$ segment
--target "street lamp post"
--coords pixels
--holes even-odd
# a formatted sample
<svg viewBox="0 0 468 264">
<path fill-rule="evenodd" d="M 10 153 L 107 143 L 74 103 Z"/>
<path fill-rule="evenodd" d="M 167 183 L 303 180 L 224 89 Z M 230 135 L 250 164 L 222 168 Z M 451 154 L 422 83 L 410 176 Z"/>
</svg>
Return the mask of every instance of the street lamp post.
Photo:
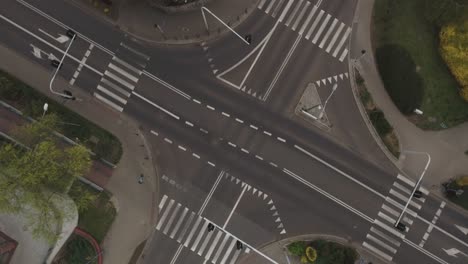
<svg viewBox="0 0 468 264">
<path fill-rule="evenodd" d="M 325 110 L 327 104 L 329 100 L 332 96 L 335 91 L 337 90 L 338 84 L 335 83 L 332 89 L 332 91 L 326 100 L 323 107 L 321 112 L 320 113 L 318 118 L 321 119 L 323 117 Z"/>
<path fill-rule="evenodd" d="M 43 114 L 42 116 L 43 118 L 48 109 L 48 103 L 45 103 L 43 106 Z"/>
<path fill-rule="evenodd" d="M 414 187 L 413 191 L 412 191 L 410 196 L 403 209 L 394 226 L 396 227 L 400 222 L 403 216 L 409 205 L 414 194 L 417 190 L 429 166 L 431 161 L 431 157 L 429 153 L 425 152 L 409 151 L 405 151 L 403 152 L 414 154 L 426 155 L 428 159 L 428 160 L 425 167 L 418 180 Z"/>
<path fill-rule="evenodd" d="M 73 42 L 76 37 L 76 35 L 75 33 L 70 41 L 69 45 L 68 46 L 53 75 L 50 82 L 49 87 L 50 91 L 54 94 L 61 96 L 68 99 L 72 99 L 75 98 L 71 95 L 69 95 L 54 91 L 52 87 L 53 82 L 64 60 L 67 55 L 70 48 Z"/>
</svg>

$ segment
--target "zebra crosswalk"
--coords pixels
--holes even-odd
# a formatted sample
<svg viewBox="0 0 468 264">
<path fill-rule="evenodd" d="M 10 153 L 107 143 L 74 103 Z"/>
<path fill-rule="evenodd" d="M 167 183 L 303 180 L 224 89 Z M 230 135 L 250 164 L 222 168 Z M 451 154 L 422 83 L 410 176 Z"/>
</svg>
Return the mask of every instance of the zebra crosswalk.
<svg viewBox="0 0 468 264">
<path fill-rule="evenodd" d="M 257 7 L 261 10 L 275 18 L 280 14 L 278 18 L 279 23 L 284 21 L 285 26 L 296 32 L 312 43 L 332 56 L 342 62 L 346 57 L 349 51 L 345 46 L 346 41 L 349 37 L 351 32 L 351 28 L 331 15 L 320 9 L 307 0 L 261 0 Z"/>
<path fill-rule="evenodd" d="M 127 101 L 135 87 L 142 73 L 142 71 L 119 58 L 114 56 L 104 72 L 104 74 L 99 83 L 93 95 L 99 100 L 116 110 L 122 112 Z"/>
<path fill-rule="evenodd" d="M 409 198 L 415 185 L 415 183 L 402 175 L 398 174 L 397 178 L 389 192 L 390 196 L 387 196 L 386 201 L 382 206 L 380 211 L 378 213 L 378 218 L 374 220 L 374 224 L 370 227 L 370 232 L 366 235 L 366 239 L 362 245 L 366 248 L 388 261 L 392 261 L 393 257 L 396 253 L 409 228 L 413 223 L 413 219 L 418 216 L 416 212 L 422 208 L 422 204 L 425 202 L 425 198 L 414 198 L 412 199 L 406 212 L 401 221 L 406 226 L 406 230 L 401 234 L 394 226 L 405 204 Z M 430 192 L 421 186 L 419 190 L 426 195 Z"/>
<path fill-rule="evenodd" d="M 245 246 L 239 250 L 237 246 L 238 239 L 228 233 L 224 230 L 219 228 L 209 231 L 208 228 L 210 221 L 179 203 L 172 199 L 169 200 L 168 196 L 164 195 L 159 204 L 160 218 L 156 226 L 156 229 L 182 245 L 193 252 L 202 257 L 208 262 L 215 264 L 235 264 L 241 253 L 245 254 L 250 252 L 250 248 Z"/>
</svg>

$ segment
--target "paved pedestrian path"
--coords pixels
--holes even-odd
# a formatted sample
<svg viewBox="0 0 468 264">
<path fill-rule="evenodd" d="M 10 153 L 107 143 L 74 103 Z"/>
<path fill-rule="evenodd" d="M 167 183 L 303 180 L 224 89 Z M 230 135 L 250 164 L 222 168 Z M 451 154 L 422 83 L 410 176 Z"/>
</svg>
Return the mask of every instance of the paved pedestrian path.
<svg viewBox="0 0 468 264">
<path fill-rule="evenodd" d="M 376 67 L 371 38 L 372 10 L 375 0 L 359 0 L 355 15 L 351 45 L 351 58 L 358 58 L 358 60 L 350 59 L 350 73 L 354 67 L 358 69 L 366 84 L 367 89 L 371 94 L 376 104 L 384 113 L 387 119 L 393 127 L 400 141 L 402 153 L 399 160 L 394 163 L 415 181 L 422 172 L 427 161 L 426 153 L 430 154 L 431 162 L 422 184 L 430 187 L 439 192 L 441 183 L 459 175 L 466 175 L 468 171 L 468 155 L 463 154 L 468 148 L 468 122 L 452 128 L 440 131 L 425 131 L 418 128 L 403 115 L 393 103 L 386 91 Z M 406 153 L 405 151 L 413 151 L 424 152 L 421 154 Z M 362 49 L 368 51 L 363 56 L 361 53 Z"/>
</svg>

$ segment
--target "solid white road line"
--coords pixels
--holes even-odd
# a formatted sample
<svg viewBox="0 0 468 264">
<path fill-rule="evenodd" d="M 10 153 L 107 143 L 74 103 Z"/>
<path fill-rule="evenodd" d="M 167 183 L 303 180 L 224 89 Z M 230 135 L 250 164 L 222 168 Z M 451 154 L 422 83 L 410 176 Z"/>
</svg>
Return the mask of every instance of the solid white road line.
<svg viewBox="0 0 468 264">
<path fill-rule="evenodd" d="M 133 94 L 139 98 L 155 107 L 160 110 L 177 120 L 178 120 L 181 118 L 179 117 L 168 110 L 151 101 L 139 94 L 135 92 L 132 92 L 132 94 Z"/>
<path fill-rule="evenodd" d="M 317 44 L 316 43 L 318 39 L 321 35 L 325 27 L 328 23 L 329 19 L 330 21 L 331 15 L 329 14 L 328 13 L 325 19 L 322 23 L 314 37 L 312 41 L 313 44 Z"/>
<path fill-rule="evenodd" d="M 339 51 L 342 47 L 348 37 L 351 32 L 351 28 L 349 27 L 348 27 L 345 33 L 340 41 L 333 54 L 333 57 L 336 57 Z"/>
<path fill-rule="evenodd" d="M 301 36 L 304 32 L 306 28 L 310 22 L 317 9 L 317 7 L 315 4 L 312 9 L 302 26 L 299 31 L 299 33 Z"/>
<path fill-rule="evenodd" d="M 81 38 L 87 41 L 88 42 L 93 44 L 102 50 L 106 53 L 113 56 L 115 54 L 114 53 L 95 42 L 91 40 L 91 39 L 80 33 L 76 30 L 67 25 L 66 25 L 54 18 L 49 15 L 23 0 L 16 0 L 16 1 L 32 11 L 40 15 L 48 20 L 52 21 L 52 22 L 66 30 L 71 29 Z"/>
<path fill-rule="evenodd" d="M 106 70 L 104 73 L 104 75 L 106 75 L 112 79 L 113 79 L 119 83 L 125 86 L 131 90 L 133 91 L 135 87 L 135 86 L 124 80 L 111 72 L 110 72 Z"/>
<path fill-rule="evenodd" d="M 326 11 L 320 10 L 319 14 L 318 15 L 314 21 L 312 25 L 309 29 L 305 37 L 308 41 L 313 31 L 316 27 L 321 18 L 325 12 Z"/>
<path fill-rule="evenodd" d="M 222 228 L 224 230 L 229 222 L 240 201 L 244 194 L 246 190 L 249 186 L 248 184 L 245 184 L 243 189 L 236 202 L 231 211 Z"/>
<path fill-rule="evenodd" d="M 201 215 L 206 207 L 212 196 L 222 178 L 222 177 L 225 173 L 225 171 L 223 169 L 218 175 L 218 176 L 215 182 L 210 190 L 210 191 L 204 201 L 204 202 L 198 212 L 199 215 Z"/>
<path fill-rule="evenodd" d="M 184 97 L 189 100 L 191 99 L 191 96 L 190 96 L 186 93 L 178 89 L 161 79 L 146 71 L 143 71 L 143 74 L 148 77 L 168 88 L 174 92 Z"/>
<path fill-rule="evenodd" d="M 4 20 L 12 25 L 16 27 L 40 41 L 44 43 L 53 49 L 63 54 L 65 53 L 64 50 L 63 50 L 59 48 L 47 41 L 33 33 L 27 29 L 18 24 L 13 21 L 2 15 L 0 15 L 0 18 Z M 84 64 L 85 67 L 94 72 L 100 76 L 103 76 L 103 73 L 92 67 L 87 64 Z M 80 60 L 74 57 L 67 53 L 67 57 L 73 60 L 78 63 L 80 63 Z"/>
<path fill-rule="evenodd" d="M 337 22 L 339 21 L 335 18 L 332 23 L 322 40 L 320 44 L 319 43 L 319 48 L 323 48 L 324 45 L 328 39 L 331 33 L 335 27 Z"/>
<path fill-rule="evenodd" d="M 295 148 L 299 150 L 306 155 L 318 161 L 324 165 L 352 181 L 368 190 L 378 196 L 382 198 L 385 198 L 385 196 L 368 186 L 352 177 L 348 174 L 335 167 L 329 163 L 320 158 L 301 147 L 297 145 L 294 145 Z"/>
<path fill-rule="evenodd" d="M 111 63 L 109 63 L 108 67 L 114 70 L 120 74 L 124 76 L 132 81 L 136 83 L 138 82 L 138 78 L 130 74 L 121 68 Z"/>
<path fill-rule="evenodd" d="M 363 242 L 363 246 L 365 247 L 379 256 L 383 258 L 388 261 L 391 261 L 392 259 L 392 257 L 378 249 L 371 245 L 366 242 Z"/>
<path fill-rule="evenodd" d="M 292 47 L 288 53 L 280 68 L 276 74 L 267 91 L 262 99 L 265 102 L 272 90 L 279 78 L 279 77 L 287 64 L 298 44 L 302 36 L 300 35 L 298 35 L 298 36 Z"/>
<path fill-rule="evenodd" d="M 120 112 L 124 111 L 122 110 L 124 109 L 120 106 L 119 106 L 113 102 L 104 97 L 97 93 L 93 93 L 94 96 L 101 101 L 113 108 Z"/>
</svg>

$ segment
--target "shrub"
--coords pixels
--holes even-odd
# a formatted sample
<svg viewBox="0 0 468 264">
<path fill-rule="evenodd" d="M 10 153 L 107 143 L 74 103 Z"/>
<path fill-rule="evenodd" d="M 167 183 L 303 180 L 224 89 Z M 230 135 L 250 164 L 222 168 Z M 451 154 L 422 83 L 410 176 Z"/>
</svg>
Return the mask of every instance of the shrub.
<svg viewBox="0 0 468 264">
<path fill-rule="evenodd" d="M 306 246 L 305 242 L 301 241 L 297 241 L 292 243 L 287 246 L 289 252 L 293 255 L 298 256 L 300 257 L 305 255 L 305 252 Z"/>
<path fill-rule="evenodd" d="M 410 54 L 401 46 L 393 44 L 388 44 L 378 48 L 376 54 L 377 66 L 386 89 L 392 100 L 401 112 L 406 115 L 410 114 L 421 105 L 423 94 L 423 82 L 416 70 L 416 66 Z"/>
<path fill-rule="evenodd" d="M 375 110 L 370 112 L 369 114 L 369 118 L 379 134 L 379 135 L 383 136 L 391 132 L 393 129 L 386 119 L 383 112 L 381 110 L 377 109 Z"/>
<path fill-rule="evenodd" d="M 315 261 L 317 258 L 317 252 L 314 248 L 309 246 L 309 247 L 306 248 L 306 256 L 308 261 L 311 262 L 315 262 Z"/>
</svg>

